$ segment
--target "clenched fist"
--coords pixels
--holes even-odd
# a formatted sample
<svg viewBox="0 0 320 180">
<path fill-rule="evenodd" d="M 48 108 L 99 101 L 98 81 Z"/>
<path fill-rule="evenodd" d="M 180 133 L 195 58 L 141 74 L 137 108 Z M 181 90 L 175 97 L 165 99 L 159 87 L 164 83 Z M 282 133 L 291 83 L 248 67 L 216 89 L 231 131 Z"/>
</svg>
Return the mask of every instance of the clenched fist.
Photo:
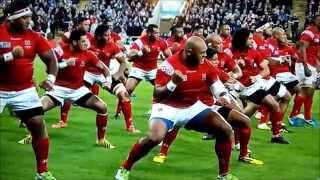
<svg viewBox="0 0 320 180">
<path fill-rule="evenodd" d="M 177 70 L 176 70 L 172 76 L 171 75 L 172 81 L 173 83 L 177 85 L 178 84 L 185 80 L 186 80 L 186 75 L 184 75 L 181 71 Z"/>
<path fill-rule="evenodd" d="M 12 49 L 12 53 L 14 57 L 15 58 L 19 58 L 23 56 L 24 54 L 24 49 L 20 46 L 16 46 Z"/>
</svg>

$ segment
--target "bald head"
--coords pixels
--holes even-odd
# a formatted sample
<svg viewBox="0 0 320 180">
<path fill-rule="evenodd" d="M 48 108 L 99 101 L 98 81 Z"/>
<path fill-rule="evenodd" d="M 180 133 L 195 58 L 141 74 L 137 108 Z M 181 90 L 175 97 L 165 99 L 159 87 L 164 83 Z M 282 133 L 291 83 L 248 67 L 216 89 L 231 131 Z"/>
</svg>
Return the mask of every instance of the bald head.
<svg viewBox="0 0 320 180">
<path fill-rule="evenodd" d="M 191 36 L 187 41 L 185 45 L 185 60 L 187 64 L 194 66 L 199 64 L 206 55 L 207 46 L 206 45 L 203 39 L 197 36 Z"/>
<path fill-rule="evenodd" d="M 185 48 L 186 49 L 193 49 L 191 50 L 198 49 L 206 49 L 206 45 L 203 39 L 197 36 L 192 36 L 186 41 Z"/>
<path fill-rule="evenodd" d="M 217 34 L 212 34 L 208 35 L 208 36 L 206 40 L 206 43 L 208 47 L 209 48 L 213 48 L 218 52 L 222 52 L 223 50 L 223 42 L 221 36 Z"/>
<path fill-rule="evenodd" d="M 285 30 L 279 27 L 275 27 L 274 29 L 273 27 L 272 34 L 273 38 L 274 38 L 280 42 L 281 43 L 285 43 L 287 38 L 286 35 Z"/>
</svg>

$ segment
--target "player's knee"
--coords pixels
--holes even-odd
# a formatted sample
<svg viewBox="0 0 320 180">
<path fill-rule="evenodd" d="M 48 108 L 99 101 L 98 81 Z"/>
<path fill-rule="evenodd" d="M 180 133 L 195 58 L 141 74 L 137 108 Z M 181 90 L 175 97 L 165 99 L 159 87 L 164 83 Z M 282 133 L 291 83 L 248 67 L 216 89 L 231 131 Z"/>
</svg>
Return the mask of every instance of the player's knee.
<svg viewBox="0 0 320 180">
<path fill-rule="evenodd" d="M 106 114 L 107 112 L 107 107 L 105 103 L 104 102 L 100 102 L 98 103 L 97 104 L 97 113 L 102 114 Z"/>
<path fill-rule="evenodd" d="M 33 117 L 26 122 L 26 124 L 29 130 L 32 134 L 33 136 L 38 137 L 43 137 L 47 136 L 45 125 L 45 123 L 43 119 L 43 116 L 37 116 Z"/>
<path fill-rule="evenodd" d="M 272 111 L 278 112 L 282 110 L 281 109 L 280 106 L 278 102 L 274 101 L 275 102 L 271 102 L 269 107 L 273 110 Z"/>
</svg>

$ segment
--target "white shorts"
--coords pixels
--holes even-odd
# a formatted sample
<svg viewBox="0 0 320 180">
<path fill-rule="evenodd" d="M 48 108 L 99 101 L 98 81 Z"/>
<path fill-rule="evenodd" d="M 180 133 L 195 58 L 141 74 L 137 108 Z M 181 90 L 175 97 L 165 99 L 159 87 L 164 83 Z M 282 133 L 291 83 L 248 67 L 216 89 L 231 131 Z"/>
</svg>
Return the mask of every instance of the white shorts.
<svg viewBox="0 0 320 180">
<path fill-rule="evenodd" d="M 150 81 L 154 80 L 156 77 L 157 69 L 149 70 L 151 71 L 146 71 L 136 67 L 132 67 L 129 74 L 129 77 L 133 77 L 139 79 L 144 79 Z"/>
<path fill-rule="evenodd" d="M 77 89 L 73 89 L 59 86 L 55 85 L 54 86 L 52 91 L 45 92 L 47 93 L 45 94 L 51 96 L 55 99 L 61 103 L 62 106 L 64 102 L 64 100 L 69 100 L 73 102 L 77 101 L 78 100 L 87 94 L 91 93 L 91 92 L 87 87 L 83 86 Z"/>
<path fill-rule="evenodd" d="M 311 70 L 312 74 L 310 77 L 306 77 L 304 71 L 304 67 L 303 63 L 295 63 L 295 72 L 296 76 L 300 82 L 301 86 L 306 87 L 314 87 L 314 83 L 316 82 L 317 76 L 317 72 L 316 68 L 308 64 L 309 69 Z"/>
<path fill-rule="evenodd" d="M 281 83 L 279 82 L 277 83 L 280 83 L 280 86 L 278 91 L 276 92 L 270 92 L 270 90 L 277 82 L 277 80 L 272 77 L 269 78 L 271 79 L 265 80 L 265 91 L 269 92 L 270 94 L 279 98 L 280 98 L 284 97 L 287 93 L 288 91 L 286 87 Z"/>
<path fill-rule="evenodd" d="M 42 105 L 35 87 L 31 87 L 20 91 L 0 91 L 0 113 L 2 113 L 6 105 L 7 105 L 11 106 L 13 111 L 18 111 L 31 109 L 39 107 L 42 107 Z"/>
<path fill-rule="evenodd" d="M 265 90 L 265 85 L 266 81 L 265 83 L 266 80 L 265 79 L 261 79 L 257 81 L 256 82 L 249 86 L 244 88 L 244 89 L 240 94 L 244 96 L 248 96 L 246 97 L 250 96 L 259 90 Z"/>
<path fill-rule="evenodd" d="M 95 74 L 85 71 L 84 77 L 84 81 L 90 84 L 91 85 L 96 84 L 94 83 L 98 84 L 103 87 L 106 86 L 106 87 L 110 87 L 112 82 L 112 78 L 113 77 L 109 76 L 107 78 L 102 74 L 98 74 L 100 75 Z"/>
<path fill-rule="evenodd" d="M 120 64 L 116 59 L 112 58 L 110 61 L 109 66 L 109 70 L 111 75 L 115 74 L 119 69 L 120 65 Z"/>
<path fill-rule="evenodd" d="M 151 115 L 149 121 L 150 119 L 150 125 L 152 124 L 154 119 L 160 119 L 168 121 L 172 124 L 172 127 L 169 127 L 169 129 L 176 128 L 184 127 L 190 120 L 203 111 L 207 109 L 208 109 L 212 108 L 204 104 L 200 101 L 197 101 L 196 103 L 191 106 L 184 108 L 178 108 L 159 103 L 153 104 L 152 109 Z"/>
<path fill-rule="evenodd" d="M 277 81 L 282 83 L 285 84 L 291 83 L 297 81 L 298 81 L 298 79 L 295 75 L 290 72 L 282 72 L 284 73 L 280 73 L 276 74 L 276 79 Z"/>
</svg>

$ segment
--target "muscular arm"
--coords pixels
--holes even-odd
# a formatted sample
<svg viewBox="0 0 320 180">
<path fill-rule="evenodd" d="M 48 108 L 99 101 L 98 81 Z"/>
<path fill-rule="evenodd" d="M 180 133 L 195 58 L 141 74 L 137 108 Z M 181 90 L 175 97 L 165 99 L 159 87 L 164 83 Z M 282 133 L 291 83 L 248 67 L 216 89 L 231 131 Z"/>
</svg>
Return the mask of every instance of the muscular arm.
<svg viewBox="0 0 320 180">
<path fill-rule="evenodd" d="M 299 52 L 301 53 L 303 62 L 304 64 L 307 63 L 307 55 L 306 50 L 309 46 L 309 42 L 301 40 L 300 43 Z"/>
<path fill-rule="evenodd" d="M 270 70 L 268 66 L 268 63 L 265 59 L 264 61 L 259 64 L 259 65 L 262 70 L 259 74 L 263 77 L 265 77 L 269 75 L 270 74 Z"/>
<path fill-rule="evenodd" d="M 168 85 L 163 85 L 165 86 L 155 86 L 153 94 L 153 97 L 156 99 L 154 100 L 161 101 L 168 98 L 171 94 L 173 92 L 169 90 L 167 86 Z"/>
<path fill-rule="evenodd" d="M 105 77 L 109 76 L 109 70 L 107 66 L 101 61 L 99 60 L 97 64 L 96 63 L 96 67 L 100 69 L 100 71 L 101 69 Z"/>
<path fill-rule="evenodd" d="M 119 63 L 120 65 L 117 73 L 125 74 L 124 73 L 124 72 L 127 67 L 125 57 L 122 55 L 118 56 L 117 55 L 116 59 Z"/>
<path fill-rule="evenodd" d="M 47 73 L 52 75 L 56 76 L 58 72 L 58 63 L 57 58 L 54 53 L 53 50 L 49 50 L 49 51 L 41 55 L 39 55 L 42 61 L 46 64 L 47 68 Z"/>
</svg>

